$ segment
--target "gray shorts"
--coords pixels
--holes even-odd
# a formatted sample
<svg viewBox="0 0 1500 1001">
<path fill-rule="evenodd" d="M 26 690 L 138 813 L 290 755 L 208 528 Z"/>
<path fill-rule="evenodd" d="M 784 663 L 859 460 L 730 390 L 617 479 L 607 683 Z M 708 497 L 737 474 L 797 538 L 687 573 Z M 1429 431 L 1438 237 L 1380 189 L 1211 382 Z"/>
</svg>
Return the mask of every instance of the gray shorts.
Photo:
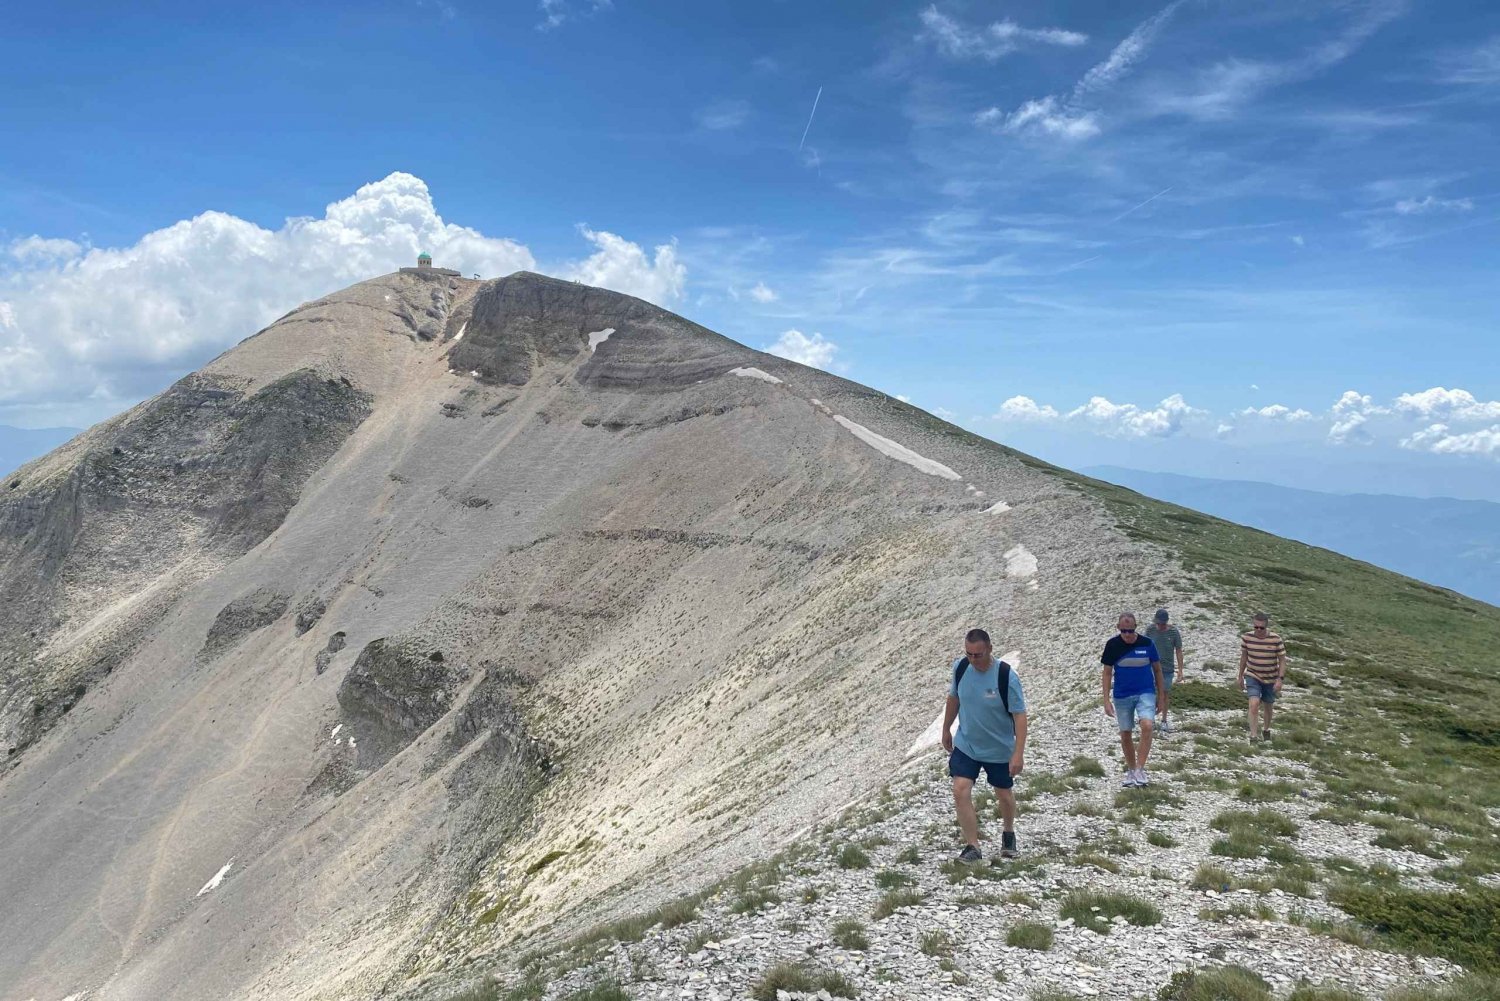
<svg viewBox="0 0 1500 1001">
<path fill-rule="evenodd" d="M 1154 723 L 1156 715 L 1156 695 L 1155 691 L 1114 699 L 1115 715 L 1120 733 L 1127 733 L 1134 730 L 1137 719 L 1144 721 L 1149 720 Z"/>
<path fill-rule="evenodd" d="M 1266 704 L 1273 704 L 1278 697 L 1276 692 L 1274 683 L 1261 681 L 1252 675 L 1246 673 L 1245 680 L 1245 686 L 1248 697 L 1253 700 L 1257 699 Z"/>
</svg>

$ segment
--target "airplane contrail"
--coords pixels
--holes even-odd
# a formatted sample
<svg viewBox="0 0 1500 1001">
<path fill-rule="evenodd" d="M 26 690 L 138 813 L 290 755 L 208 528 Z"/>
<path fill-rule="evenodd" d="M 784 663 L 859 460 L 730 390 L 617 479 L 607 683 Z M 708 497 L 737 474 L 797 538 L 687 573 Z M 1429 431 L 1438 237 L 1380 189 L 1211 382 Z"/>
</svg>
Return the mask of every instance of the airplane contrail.
<svg viewBox="0 0 1500 1001">
<path fill-rule="evenodd" d="M 798 148 L 799 153 L 802 149 L 814 118 L 819 100 L 821 96 L 822 89 L 821 85 L 818 89 L 810 115 Z"/>
<path fill-rule="evenodd" d="M 1119 221 L 1141 208 L 1172 190 L 1170 186 L 1132 207 L 1110 221 L 1111 224 Z"/>
</svg>

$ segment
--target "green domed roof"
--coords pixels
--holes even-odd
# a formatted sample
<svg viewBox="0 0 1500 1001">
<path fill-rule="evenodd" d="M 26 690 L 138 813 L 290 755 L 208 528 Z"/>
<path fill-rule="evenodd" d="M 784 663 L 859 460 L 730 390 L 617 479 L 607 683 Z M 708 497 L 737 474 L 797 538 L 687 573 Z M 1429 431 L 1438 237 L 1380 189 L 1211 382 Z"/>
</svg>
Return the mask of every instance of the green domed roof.
<svg viewBox="0 0 1500 1001">
<path fill-rule="evenodd" d="M 424 259 L 431 260 L 431 255 L 424 251 L 419 254 L 419 260 Z"/>
</svg>

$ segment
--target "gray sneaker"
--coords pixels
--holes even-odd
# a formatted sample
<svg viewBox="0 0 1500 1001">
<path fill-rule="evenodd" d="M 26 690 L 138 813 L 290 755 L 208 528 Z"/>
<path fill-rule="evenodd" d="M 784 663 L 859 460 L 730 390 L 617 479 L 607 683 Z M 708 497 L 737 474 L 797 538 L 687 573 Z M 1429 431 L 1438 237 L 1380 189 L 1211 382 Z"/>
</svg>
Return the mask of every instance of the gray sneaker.
<svg viewBox="0 0 1500 1001">
<path fill-rule="evenodd" d="M 1145 768 L 1141 768 L 1136 770 L 1137 786 L 1144 787 L 1150 785 L 1150 780 Z"/>
<path fill-rule="evenodd" d="M 1018 856 L 1017 841 L 1015 831 L 1006 831 L 1002 833 L 1002 843 L 1001 856 L 1004 858 L 1014 858 Z"/>
<path fill-rule="evenodd" d="M 983 857 L 978 848 L 972 845 L 966 845 L 958 857 L 959 862 L 968 864 L 980 862 Z"/>
</svg>

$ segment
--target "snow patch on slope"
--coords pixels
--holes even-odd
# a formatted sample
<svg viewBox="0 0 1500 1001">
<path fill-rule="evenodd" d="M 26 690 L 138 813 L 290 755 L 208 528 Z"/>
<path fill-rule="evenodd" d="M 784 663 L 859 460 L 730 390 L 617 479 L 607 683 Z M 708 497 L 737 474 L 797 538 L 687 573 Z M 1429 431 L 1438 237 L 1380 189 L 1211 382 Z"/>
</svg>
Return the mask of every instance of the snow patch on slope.
<svg viewBox="0 0 1500 1001">
<path fill-rule="evenodd" d="M 217 888 L 222 882 L 230 870 L 234 862 L 232 857 L 198 892 L 195 896 L 201 896 Z"/>
<path fill-rule="evenodd" d="M 901 444 L 878 434 L 859 424 L 839 415 L 834 415 L 833 419 L 863 441 L 889 457 L 907 464 L 926 474 L 955 481 L 961 480 L 960 475 L 948 467 L 921 455 Z"/>
<path fill-rule="evenodd" d="M 604 343 L 615 332 L 615 328 L 605 328 L 599 331 L 589 333 L 588 337 L 588 341 L 590 353 L 594 352 L 600 344 Z"/>
<path fill-rule="evenodd" d="M 1004 501 L 1000 501 L 986 509 L 984 513 L 993 515 L 1003 513 L 1011 509 L 1009 505 Z"/>
<path fill-rule="evenodd" d="M 464 321 L 456 335 L 453 337 L 454 342 L 460 341 L 464 335 L 467 325 L 467 321 Z"/>
<path fill-rule="evenodd" d="M 1023 545 L 1018 545 L 1005 552 L 1007 574 L 1012 577 L 1031 577 L 1037 572 L 1037 558 Z"/>
<path fill-rule="evenodd" d="M 766 382 L 774 384 L 782 384 L 782 380 L 760 369 L 752 367 L 741 367 L 730 370 L 729 374 L 740 377 L 759 379 Z"/>
</svg>

